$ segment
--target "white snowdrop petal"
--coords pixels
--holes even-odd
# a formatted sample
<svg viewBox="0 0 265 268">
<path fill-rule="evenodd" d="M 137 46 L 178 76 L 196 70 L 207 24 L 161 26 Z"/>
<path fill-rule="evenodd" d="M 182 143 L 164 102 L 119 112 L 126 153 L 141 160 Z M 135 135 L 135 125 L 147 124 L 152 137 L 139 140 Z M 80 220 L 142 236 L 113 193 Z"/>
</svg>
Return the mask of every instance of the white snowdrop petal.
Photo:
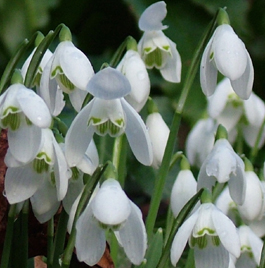
<svg viewBox="0 0 265 268">
<path fill-rule="evenodd" d="M 211 49 L 213 38 L 211 38 L 206 47 L 203 53 L 202 58 L 200 65 L 200 82 L 202 89 L 203 93 L 207 96 L 211 96 L 214 92 L 216 87 L 217 77 L 217 70 L 213 63 L 211 61 Z"/>
<path fill-rule="evenodd" d="M 77 87 L 74 91 L 68 94 L 72 105 L 77 112 L 81 111 L 82 105 L 88 93 L 87 91 L 82 90 L 78 88 Z"/>
<path fill-rule="evenodd" d="M 254 70 L 251 59 L 248 52 L 246 50 L 247 58 L 247 65 L 245 71 L 242 75 L 242 76 L 237 79 L 233 80 L 231 80 L 232 87 L 239 97 L 245 100 L 247 100 L 249 97 L 252 91 L 253 84 L 254 78 Z"/>
<path fill-rule="evenodd" d="M 207 246 L 206 248 L 200 249 L 197 247 L 194 248 L 194 256 L 196 268 L 203 268 L 208 267 L 221 268 L 228 267 L 229 261 L 229 254 L 227 250 L 221 244 L 218 246 L 213 246 L 208 240 Z"/>
<path fill-rule="evenodd" d="M 181 170 L 178 175 L 173 185 L 171 194 L 170 203 L 174 216 L 176 217 L 184 206 L 189 200 L 192 196 L 196 194 L 197 183 L 191 171 L 189 170 Z"/>
<path fill-rule="evenodd" d="M 143 121 L 138 113 L 123 99 L 121 99 L 121 103 L 125 113 L 127 121 L 126 122 L 126 128 L 125 130 L 128 141 L 133 152 L 137 160 L 143 164 L 144 165 L 151 165 L 153 161 L 153 155 L 151 141 L 146 127 Z"/>
<path fill-rule="evenodd" d="M 21 109 L 31 122 L 37 126 L 42 128 L 46 128 L 50 127 L 51 123 L 51 115 L 49 110 L 47 106 L 41 97 L 37 95 L 34 91 L 25 87 L 20 89 L 17 93 L 17 100 L 21 108 Z"/>
<path fill-rule="evenodd" d="M 216 66 L 219 71 L 225 76 L 231 79 L 231 80 L 235 80 L 242 76 L 246 69 L 247 65 L 248 59 L 244 43 L 240 40 L 233 30 L 231 26 L 227 24 L 223 24 L 217 27 L 213 41 L 212 47 L 214 55 L 213 55 Z"/>
<path fill-rule="evenodd" d="M 120 98 L 130 93 L 131 89 L 131 88 L 130 84 L 128 80 L 122 73 L 115 69 L 110 67 L 106 67 L 108 68 L 103 69 L 94 75 L 90 80 L 88 84 L 86 90 L 94 96 L 102 99 L 109 100 L 113 99 Z"/>
<path fill-rule="evenodd" d="M 93 214 L 99 222 L 109 225 L 117 225 L 123 223 L 127 219 L 131 212 L 130 202 L 128 198 L 122 189 L 117 181 L 113 179 L 109 179 L 103 183 L 91 204 L 93 212 Z"/>
<path fill-rule="evenodd" d="M 33 211 L 35 216 L 41 224 L 51 219 L 54 215 L 58 209 L 60 205 L 60 203 L 57 198 L 56 190 L 56 186 L 52 185 L 48 178 L 44 178 L 44 182 L 42 185 L 35 193 L 30 199 Z"/>
<path fill-rule="evenodd" d="M 170 130 L 159 113 L 152 113 L 150 114 L 149 114 L 146 120 L 146 125 L 152 144 L 153 152 L 154 156 L 152 166 L 157 169 L 160 165 L 162 161 Z"/>
<path fill-rule="evenodd" d="M 5 190 L 8 201 L 11 204 L 20 203 L 18 202 L 24 201 L 31 197 L 37 190 L 41 185 L 43 182 L 44 176 L 43 174 L 39 174 L 33 171 L 32 167 L 30 165 L 26 165 L 21 167 L 15 168 L 8 168 L 5 177 Z"/>
<path fill-rule="evenodd" d="M 8 134 L 9 148 L 13 156 L 19 161 L 23 163 L 27 163 L 33 160 L 36 156 L 42 144 L 41 145 L 42 137 L 42 130 L 38 127 L 34 125 L 29 125 L 29 126 L 24 122 L 17 131 L 13 131 L 9 129 Z"/>
<path fill-rule="evenodd" d="M 182 68 L 181 58 L 179 53 L 176 47 L 176 44 L 169 39 L 168 38 L 169 45 L 170 43 L 171 56 L 169 56 L 165 66 L 160 69 L 161 74 L 165 80 L 170 81 L 168 82 L 179 83 L 181 80 L 181 66 Z"/>
<path fill-rule="evenodd" d="M 238 234 L 236 228 L 231 220 L 220 211 L 220 210 L 216 208 L 212 210 L 212 220 L 217 234 L 226 250 L 232 254 L 237 257 L 239 257 L 240 253 L 240 242 Z"/>
<path fill-rule="evenodd" d="M 248 228 L 248 237 L 249 241 L 254 257 L 256 264 L 259 265 L 260 263 L 261 255 L 262 251 L 263 243 L 262 239 L 257 236 L 251 229 L 250 227 L 246 227 Z"/>
<path fill-rule="evenodd" d="M 160 1 L 153 4 L 148 7 L 142 14 L 139 20 L 139 28 L 143 31 L 154 31 L 161 30 L 167 28 L 167 26 L 163 26 L 162 21 L 166 16 L 167 12 L 166 8 L 166 4 L 164 1 Z"/>
<path fill-rule="evenodd" d="M 172 243 L 171 251 L 170 253 L 171 263 L 175 266 L 180 258 L 182 253 L 191 234 L 195 224 L 198 218 L 199 214 L 198 210 L 192 214 L 182 225 L 178 230 L 176 234 Z"/>
<path fill-rule="evenodd" d="M 134 204 L 130 201 L 131 208 L 131 212 L 125 224 L 118 230 L 119 236 L 119 240 L 123 247 L 126 254 L 132 263 L 136 265 L 140 265 L 143 260 L 147 246 L 147 237 L 144 222 L 143 224 L 142 215 L 140 209 Z"/>
<path fill-rule="evenodd" d="M 82 214 L 77 221 L 76 226 L 77 233 L 76 234 L 76 251 L 79 261 L 85 261 L 88 265 L 93 266 L 99 261 L 103 254 L 106 246 L 106 242 L 104 230 L 100 228 L 97 221 L 93 216 L 91 206 L 88 205 Z"/>
<path fill-rule="evenodd" d="M 92 66 L 90 62 L 86 56 L 82 51 L 75 47 L 71 41 L 64 41 L 63 52 L 60 56 L 60 65 L 65 75 L 76 87 L 80 89 L 85 90 L 88 83 L 91 78 L 94 74 L 94 71 Z"/>
<path fill-rule="evenodd" d="M 93 127 L 88 127 L 88 121 L 90 113 L 94 103 L 94 99 L 82 109 L 75 118 L 67 132 L 65 139 L 65 155 L 68 163 L 70 167 L 78 165 L 82 159 L 89 144 L 93 136 L 94 132 Z"/>
</svg>

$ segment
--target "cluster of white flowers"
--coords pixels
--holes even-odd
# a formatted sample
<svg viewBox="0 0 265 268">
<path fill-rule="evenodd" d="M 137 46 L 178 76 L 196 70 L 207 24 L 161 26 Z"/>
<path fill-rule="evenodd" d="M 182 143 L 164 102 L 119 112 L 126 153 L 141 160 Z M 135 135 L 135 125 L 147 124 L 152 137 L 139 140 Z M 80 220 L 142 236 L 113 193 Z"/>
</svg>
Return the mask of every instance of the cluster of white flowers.
<svg viewBox="0 0 265 268">
<path fill-rule="evenodd" d="M 36 48 L 32 52 L 23 65 L 17 80 L 0 97 L 0 127 L 7 130 L 9 147 L 5 159 L 7 170 L 5 178 L 5 194 L 9 204 L 22 203 L 30 199 L 34 214 L 41 223 L 48 221 L 54 216 L 61 204 L 69 215 L 68 231 L 71 232 L 77 206 L 84 187 L 83 174 L 92 175 L 100 163 L 97 147 L 93 140 L 94 134 L 101 136 L 108 135 L 115 138 L 125 134 L 134 156 L 141 164 L 158 169 L 162 162 L 170 131 L 162 117 L 157 111 L 149 114 L 145 124 L 139 113 L 148 101 L 151 84 L 147 70 L 154 67 L 158 69 L 164 79 L 170 82 L 181 82 L 181 60 L 175 44 L 162 32 L 168 27 L 161 24 L 167 13 L 165 1 L 161 1 L 150 6 L 144 11 L 139 20 L 139 28 L 144 32 L 135 50 L 128 49 L 116 67 L 108 66 L 95 72 L 88 58 L 72 42 L 70 31 L 65 26 L 60 35 L 60 42 L 53 53 L 49 50 L 44 54 L 33 83 L 37 91 L 25 87 L 23 83 Z M 200 169 L 196 180 L 188 164 L 180 170 L 172 189 L 170 202 L 174 217 L 177 217 L 188 200 L 201 188 L 205 188 L 210 195 L 219 194 L 216 200 L 202 198 L 200 203 L 190 212 L 190 216 L 177 231 L 171 249 L 171 261 L 173 265 L 177 264 L 187 243 L 194 249 L 195 264 L 196 268 L 211 267 L 221 268 L 238 267 L 255 267 L 260 264 L 262 241 L 260 237 L 265 234 L 264 222 L 265 206 L 265 187 L 246 160 L 236 153 L 232 146 L 238 135 L 242 135 L 249 146 L 254 147 L 265 117 L 265 103 L 252 92 L 254 73 L 251 59 L 243 43 L 228 24 L 223 24 L 217 27 L 202 56 L 200 71 L 201 87 L 208 100 L 208 117 L 199 121 L 190 133 L 187 140 L 187 158 L 182 159 Z M 140 265 L 145 256 L 148 241 L 141 211 L 128 197 L 117 180 L 109 176 L 105 181 L 99 184 L 75 225 L 77 238 L 75 243 L 77 258 L 91 266 L 97 264 L 103 255 L 106 244 L 106 230 L 112 230 L 130 261 L 136 265 Z M 53 126 L 53 118 L 59 116 L 66 106 L 65 93 L 69 96 L 71 104 L 77 113 L 66 134 L 58 139 L 56 130 Z M 259 149 L 265 143 L 265 130 L 263 128 L 258 145 Z M 218 71 L 225 77 L 216 87 Z M 87 95 L 91 96 L 91 100 L 86 104 Z M 223 125 L 227 131 L 223 136 Z M 222 193 L 217 192 L 222 187 Z"/>
</svg>

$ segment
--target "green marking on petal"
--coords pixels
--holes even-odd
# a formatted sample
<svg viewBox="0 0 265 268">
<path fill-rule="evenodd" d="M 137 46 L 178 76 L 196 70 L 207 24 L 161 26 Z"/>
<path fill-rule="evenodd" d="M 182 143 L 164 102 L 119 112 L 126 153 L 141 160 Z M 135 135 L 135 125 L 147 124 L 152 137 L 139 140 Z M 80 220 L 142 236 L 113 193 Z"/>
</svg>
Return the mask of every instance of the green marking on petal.
<svg viewBox="0 0 265 268">
<path fill-rule="evenodd" d="M 51 73 L 51 77 L 53 78 L 58 74 L 63 74 L 63 71 L 61 67 L 60 66 L 56 66 L 55 68 Z"/>
<path fill-rule="evenodd" d="M 163 49 L 167 51 L 170 51 L 170 46 L 168 45 L 166 46 L 162 46 Z"/>
<path fill-rule="evenodd" d="M 33 161 L 33 167 L 36 172 L 40 174 L 44 172 L 47 172 L 49 170 L 49 166 L 45 161 L 44 159 L 39 159 L 35 158 Z"/>
<path fill-rule="evenodd" d="M 144 55 L 144 61 L 147 67 L 147 68 L 151 68 L 155 67 L 158 69 L 159 69 L 165 66 L 168 56 L 170 55 L 170 51 L 165 51 L 158 48 L 155 49 L 155 50 L 149 53 Z"/>
<path fill-rule="evenodd" d="M 120 126 L 120 127 L 124 126 L 124 120 L 122 118 L 120 119 L 115 120 L 115 123 L 118 123 L 116 124 Z"/>
<path fill-rule="evenodd" d="M 53 161 L 51 159 L 45 152 L 41 152 L 39 153 L 38 153 L 36 157 L 37 159 L 41 159 L 45 160 L 46 163 L 49 164 Z"/>
<path fill-rule="evenodd" d="M 53 186 L 56 186 L 56 181 L 54 172 L 51 172 L 50 177 L 50 181 Z"/>
<path fill-rule="evenodd" d="M 71 91 L 75 89 L 75 85 L 64 75 L 66 74 L 60 74 L 59 77 L 60 81 L 65 87 Z"/>
<path fill-rule="evenodd" d="M 26 122 L 29 127 L 30 125 L 31 127 L 32 123 L 28 117 L 26 117 Z"/>
<path fill-rule="evenodd" d="M 211 236 L 213 246 L 214 245 L 215 246 L 219 246 L 221 242 L 220 243 L 220 238 L 217 236 Z"/>
<path fill-rule="evenodd" d="M 14 131 L 18 129 L 20 125 L 21 121 L 21 113 L 20 113 L 18 108 L 10 106 L 4 111 L 2 120 L 1 121 L 3 126 L 6 128 L 10 127 L 12 131 Z"/>
<path fill-rule="evenodd" d="M 207 234 L 211 235 L 215 234 L 215 231 L 211 229 L 207 228 L 204 228 L 198 232 L 197 233 L 198 236 L 203 236 L 201 235 Z"/>
<path fill-rule="evenodd" d="M 152 47 L 146 47 L 145 49 L 144 47 L 144 52 L 149 53 L 152 49 Z"/>
<path fill-rule="evenodd" d="M 196 242 L 199 248 L 202 249 L 206 247 L 207 245 L 207 237 L 205 234 L 204 236 L 196 238 Z"/>
<path fill-rule="evenodd" d="M 91 122 L 91 120 L 93 125 L 98 124 L 102 121 L 101 118 L 91 117 L 89 121 L 88 122 L 88 126 Z"/>
<path fill-rule="evenodd" d="M 214 56 L 214 52 L 211 52 L 210 55 L 210 60 L 213 60 Z"/>
</svg>

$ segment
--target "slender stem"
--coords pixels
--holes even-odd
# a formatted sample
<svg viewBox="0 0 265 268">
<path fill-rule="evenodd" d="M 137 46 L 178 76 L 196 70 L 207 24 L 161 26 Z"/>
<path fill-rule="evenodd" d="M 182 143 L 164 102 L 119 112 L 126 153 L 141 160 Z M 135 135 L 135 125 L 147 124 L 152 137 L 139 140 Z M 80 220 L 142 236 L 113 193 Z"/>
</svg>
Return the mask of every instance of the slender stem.
<svg viewBox="0 0 265 268">
<path fill-rule="evenodd" d="M 148 238 L 149 240 L 153 234 L 153 230 L 155 225 L 156 217 L 159 207 L 167 175 L 169 170 L 171 158 L 174 149 L 175 141 L 178 131 L 181 119 L 182 112 L 188 96 L 191 87 L 198 69 L 201 56 L 206 45 L 211 35 L 216 24 L 216 19 L 218 15 L 218 11 L 215 17 L 209 26 L 206 32 L 198 46 L 197 50 L 196 50 L 186 77 L 183 88 L 173 119 L 170 130 L 170 132 L 161 166 L 157 174 L 155 181 L 155 185 L 151 200 L 149 212 L 146 221 L 146 226 Z"/>
<path fill-rule="evenodd" d="M 63 208 L 62 210 L 57 227 L 57 230 L 55 236 L 53 251 L 53 268 L 61 267 L 60 266 L 59 261 L 59 257 L 63 252 L 67 230 L 67 225 L 69 217 L 65 210 Z"/>
<path fill-rule="evenodd" d="M 190 248 L 189 250 L 188 257 L 185 264 L 185 268 L 195 268 L 194 255 L 194 250 Z"/>
<path fill-rule="evenodd" d="M 48 221 L 47 236 L 47 267 L 50 268 L 52 267 L 53 261 L 53 247 L 54 229 L 54 219 L 53 217 Z"/>
<path fill-rule="evenodd" d="M 112 162 L 118 173 L 118 180 L 122 188 L 124 187 L 126 170 L 126 155 L 127 151 L 126 148 L 126 142 L 125 135 L 123 134 L 115 139 L 114 145 L 113 148 L 113 158 Z"/>
<path fill-rule="evenodd" d="M 29 206 L 29 200 L 26 200 L 24 203 L 22 210 L 22 213 L 21 218 L 22 216 L 21 223 L 21 234 L 20 232 L 21 240 L 21 244 L 20 242 L 21 248 L 21 255 L 20 253 L 21 259 L 19 260 L 20 262 L 20 266 L 18 267 L 22 267 L 27 268 L 28 252 L 28 224 Z"/>
<path fill-rule="evenodd" d="M 7 227 L 5 237 L 4 245 L 2 254 L 1 263 L 1 268 L 8 268 L 9 264 L 10 255 L 12 243 L 13 234 L 15 217 L 16 213 L 16 204 L 12 204 L 9 209 Z"/>
<path fill-rule="evenodd" d="M 256 157 L 257 156 L 259 143 L 261 139 L 264 129 L 265 123 L 265 116 L 263 120 L 263 121 L 260 127 L 256 140 L 254 146 L 251 151 L 250 154 L 250 161 L 253 163 Z"/>
<path fill-rule="evenodd" d="M 261 258 L 259 266 L 259 268 L 265 268 L 265 243 L 264 241 L 261 254 Z"/>
<path fill-rule="evenodd" d="M 94 190 L 104 171 L 107 166 L 106 164 L 103 168 L 101 167 L 97 169 L 93 175 L 87 182 L 85 186 L 76 211 L 74 219 L 70 236 L 65 250 L 63 254 L 61 267 L 64 268 L 68 268 L 70 265 L 71 260 L 73 251 L 75 246 L 76 230 L 76 223 L 79 217 L 83 211 L 89 200 Z"/>
</svg>

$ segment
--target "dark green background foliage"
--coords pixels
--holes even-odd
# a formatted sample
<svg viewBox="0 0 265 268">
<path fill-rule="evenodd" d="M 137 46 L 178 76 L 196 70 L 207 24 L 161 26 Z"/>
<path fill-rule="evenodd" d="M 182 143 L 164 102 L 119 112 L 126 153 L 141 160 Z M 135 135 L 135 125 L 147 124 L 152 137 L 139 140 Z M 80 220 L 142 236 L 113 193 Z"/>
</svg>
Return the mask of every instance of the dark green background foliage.
<svg viewBox="0 0 265 268">
<path fill-rule="evenodd" d="M 138 19 L 143 10 L 156 1 L 148 0 L 77 0 L 73 1 L 65 0 L 0 0 L 0 71 L 2 72 L 8 60 L 18 45 L 23 39 L 28 38 L 38 29 L 45 34 L 50 30 L 55 29 L 58 24 L 64 23 L 71 29 L 75 45 L 83 51 L 89 58 L 96 72 L 103 62 L 108 62 L 114 52 L 125 38 L 130 34 L 138 41 L 142 34 L 138 27 Z M 178 99 L 190 62 L 196 47 L 206 28 L 219 7 L 226 7 L 231 20 L 231 24 L 235 31 L 244 42 L 253 60 L 255 72 L 254 92 L 265 100 L 265 77 L 264 72 L 265 54 L 265 0 L 166 0 L 168 13 L 164 23 L 170 27 L 163 32 L 176 43 L 182 59 L 182 83 L 174 84 L 164 81 L 159 72 L 153 70 L 149 72 L 152 83 L 151 95 L 157 103 L 166 123 L 170 125 L 174 108 Z M 200 88 L 199 80 L 197 76 L 184 110 L 184 116 L 178 139 L 178 145 L 180 149 L 184 149 L 185 138 L 189 129 L 203 114 L 205 110 L 206 100 Z M 153 170 L 143 167 L 136 170 L 131 165 L 127 167 L 131 173 L 132 181 L 137 178 L 140 187 L 150 193 L 153 183 Z M 146 114 L 145 108 L 141 113 L 144 118 Z M 164 192 L 167 197 L 170 188 Z M 173 181 L 176 172 L 172 176 Z"/>
</svg>

